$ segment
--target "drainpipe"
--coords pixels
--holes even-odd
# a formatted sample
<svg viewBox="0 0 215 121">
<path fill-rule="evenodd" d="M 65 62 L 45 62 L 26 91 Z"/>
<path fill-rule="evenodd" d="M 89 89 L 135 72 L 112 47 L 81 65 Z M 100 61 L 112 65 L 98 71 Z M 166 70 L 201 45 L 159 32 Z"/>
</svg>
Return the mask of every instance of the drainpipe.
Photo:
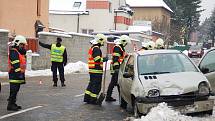
<svg viewBox="0 0 215 121">
<path fill-rule="evenodd" d="M 78 17 L 77 20 L 77 33 L 79 33 L 79 23 L 80 19 L 79 21 L 80 17 L 79 19 L 80 15 L 78 12 L 77 17 Z"/>
</svg>

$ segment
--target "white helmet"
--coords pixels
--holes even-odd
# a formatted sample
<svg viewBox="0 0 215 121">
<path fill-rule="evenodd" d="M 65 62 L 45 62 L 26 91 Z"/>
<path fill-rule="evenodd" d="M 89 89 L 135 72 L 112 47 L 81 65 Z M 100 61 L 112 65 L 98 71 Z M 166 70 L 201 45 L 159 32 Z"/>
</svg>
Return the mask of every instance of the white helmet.
<svg viewBox="0 0 215 121">
<path fill-rule="evenodd" d="M 131 43 L 131 38 L 130 40 L 129 36 L 125 35 L 122 35 L 120 38 L 120 44 L 122 44 L 124 46 L 128 45 L 127 44 L 127 43 Z"/>
<path fill-rule="evenodd" d="M 103 46 L 105 44 L 103 43 L 107 41 L 107 37 L 103 34 L 97 34 L 94 38 L 94 39 L 89 42 L 92 44 L 101 44 Z"/>
<path fill-rule="evenodd" d="M 121 44 L 120 41 L 120 39 L 116 39 L 115 41 L 114 39 L 114 43 L 118 45 Z"/>
<path fill-rule="evenodd" d="M 12 45 L 16 46 L 20 46 L 18 45 L 23 44 L 27 45 L 27 42 L 25 37 L 21 35 L 17 35 L 14 39 L 12 43 Z"/>
<path fill-rule="evenodd" d="M 142 47 L 147 48 L 148 46 L 148 42 L 142 42 Z"/>
<path fill-rule="evenodd" d="M 151 41 L 149 41 L 148 44 L 147 49 L 149 50 L 153 50 L 155 47 L 155 42 Z"/>
<path fill-rule="evenodd" d="M 160 38 L 156 40 L 155 45 L 157 49 L 161 49 L 164 48 L 164 43 L 163 39 Z"/>
</svg>

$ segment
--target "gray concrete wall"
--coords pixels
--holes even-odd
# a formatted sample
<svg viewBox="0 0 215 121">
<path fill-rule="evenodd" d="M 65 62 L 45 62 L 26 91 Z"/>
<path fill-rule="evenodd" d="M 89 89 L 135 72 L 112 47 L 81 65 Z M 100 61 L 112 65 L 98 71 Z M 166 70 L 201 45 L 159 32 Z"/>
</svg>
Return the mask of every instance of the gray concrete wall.
<svg viewBox="0 0 215 121">
<path fill-rule="evenodd" d="M 7 70 L 8 64 L 8 52 L 6 51 L 8 50 L 7 46 L 8 48 L 7 44 L 9 39 L 8 36 L 9 31 L 5 30 L 0 30 L 0 63 L 1 61 L 0 67 L 0 71 L 9 71 Z"/>
<path fill-rule="evenodd" d="M 73 34 L 71 38 L 67 37 L 62 37 L 63 40 L 62 45 L 64 45 L 66 48 L 68 56 L 68 63 L 70 62 L 74 62 L 81 61 L 87 63 L 88 51 L 90 45 L 89 41 L 93 39 L 93 38 L 89 36 L 74 35 Z M 40 56 L 34 56 L 32 60 L 32 68 L 33 70 L 38 69 L 50 68 L 51 64 L 50 57 L 50 50 L 40 47 L 39 48 L 39 52 Z M 56 43 L 56 40 L 57 36 L 53 35 L 45 35 L 43 34 L 39 36 L 39 41 L 49 44 Z"/>
</svg>

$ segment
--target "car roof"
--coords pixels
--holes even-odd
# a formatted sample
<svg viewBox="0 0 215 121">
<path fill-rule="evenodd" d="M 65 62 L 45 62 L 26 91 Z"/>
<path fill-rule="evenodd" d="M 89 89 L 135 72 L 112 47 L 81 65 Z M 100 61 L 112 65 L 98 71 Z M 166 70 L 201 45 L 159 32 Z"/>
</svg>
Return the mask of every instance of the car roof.
<svg viewBox="0 0 215 121">
<path fill-rule="evenodd" d="M 181 52 L 177 50 L 173 50 L 163 49 L 161 50 L 148 50 L 138 51 L 137 54 L 140 55 L 144 55 L 157 54 L 171 53 L 176 54 L 174 53 L 178 54 L 181 53 Z"/>
</svg>

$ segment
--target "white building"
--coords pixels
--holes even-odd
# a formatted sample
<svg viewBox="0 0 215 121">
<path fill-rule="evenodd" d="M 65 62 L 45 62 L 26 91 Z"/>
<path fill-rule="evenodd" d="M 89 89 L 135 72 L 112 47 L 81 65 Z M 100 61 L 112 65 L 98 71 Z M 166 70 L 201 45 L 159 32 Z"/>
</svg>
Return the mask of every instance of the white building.
<svg viewBox="0 0 215 121">
<path fill-rule="evenodd" d="M 133 24 L 132 23 L 131 15 L 132 15 L 131 9 L 127 6 L 125 0 L 50 0 L 49 13 L 49 23 L 50 27 L 54 28 L 58 28 L 68 32 L 92 33 L 92 32 L 115 30 L 127 30 L 129 25 Z"/>
</svg>

